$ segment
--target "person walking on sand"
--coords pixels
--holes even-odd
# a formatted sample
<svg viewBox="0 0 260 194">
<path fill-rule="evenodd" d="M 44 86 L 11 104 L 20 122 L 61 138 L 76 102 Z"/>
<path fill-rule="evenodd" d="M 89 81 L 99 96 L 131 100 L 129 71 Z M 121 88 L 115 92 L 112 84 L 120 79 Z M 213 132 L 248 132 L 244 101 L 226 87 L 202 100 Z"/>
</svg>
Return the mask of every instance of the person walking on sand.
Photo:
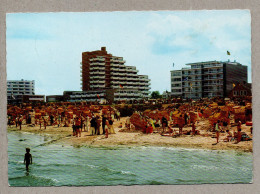
<svg viewBox="0 0 260 194">
<path fill-rule="evenodd" d="M 126 120 L 126 126 L 128 130 L 129 132 L 130 130 L 130 123 L 131 125 L 130 121 L 130 117 L 128 116 Z"/>
<path fill-rule="evenodd" d="M 165 128 L 169 127 L 168 126 L 168 122 L 166 118 L 164 117 L 162 117 L 162 125 L 163 131 L 162 131 L 164 134 Z"/>
<path fill-rule="evenodd" d="M 102 124 L 103 134 L 105 134 L 105 130 L 106 120 L 107 120 L 105 115 L 103 115 L 102 118 Z"/>
<path fill-rule="evenodd" d="M 81 122 L 79 118 L 80 117 L 76 117 L 75 119 L 76 131 L 76 137 L 81 137 L 81 129 L 80 131 Z"/>
<path fill-rule="evenodd" d="M 46 129 L 47 123 L 46 117 L 45 119 L 43 116 L 44 129 Z"/>
<path fill-rule="evenodd" d="M 89 130 L 89 116 L 86 116 L 86 118 L 84 122 L 85 123 L 86 131 L 87 133 Z"/>
<path fill-rule="evenodd" d="M 109 122 L 110 121 L 106 120 L 105 131 L 105 138 L 108 138 L 109 131 L 108 126 L 109 126 Z"/>
<path fill-rule="evenodd" d="M 218 120 L 215 126 L 216 135 L 217 141 L 218 144 L 219 142 L 220 128 L 219 124 L 221 122 Z"/>
<path fill-rule="evenodd" d="M 241 130 L 241 121 L 239 121 L 237 127 L 237 135 L 236 144 L 240 142 L 242 137 Z"/>
<path fill-rule="evenodd" d="M 120 120 L 120 111 L 117 111 L 117 115 L 119 122 Z"/>
<path fill-rule="evenodd" d="M 196 127 L 194 122 L 192 122 L 192 135 L 194 136 L 196 132 Z"/>
<path fill-rule="evenodd" d="M 41 126 L 43 119 L 42 121 L 42 117 L 39 118 L 39 123 L 40 129 L 41 131 Z"/>
<path fill-rule="evenodd" d="M 110 116 L 109 120 L 109 124 L 110 132 L 111 134 L 115 134 L 114 128 L 113 125 L 113 120 Z M 130 126 L 129 127 L 130 129 Z"/>
<path fill-rule="evenodd" d="M 17 116 L 15 120 L 16 128 L 17 128 L 19 121 L 19 117 Z"/>
<path fill-rule="evenodd" d="M 96 118 L 93 116 L 90 122 L 90 135 L 94 135 L 96 126 Z"/>
<path fill-rule="evenodd" d="M 30 148 L 26 148 L 26 152 L 24 158 L 24 164 L 26 164 L 26 169 L 28 172 L 29 168 L 29 164 L 32 164 L 32 155 L 30 153 Z"/>
<path fill-rule="evenodd" d="M 21 115 L 18 121 L 18 123 L 20 130 L 22 129 L 22 125 L 23 119 L 22 115 Z"/>
<path fill-rule="evenodd" d="M 189 124 L 188 123 L 188 116 L 186 112 L 185 113 L 184 115 L 185 125 Z"/>
<path fill-rule="evenodd" d="M 102 122 L 100 117 L 97 115 L 96 120 L 96 124 L 97 122 L 96 127 L 95 134 L 98 135 L 100 135 L 100 130 L 101 122 Z"/>
</svg>

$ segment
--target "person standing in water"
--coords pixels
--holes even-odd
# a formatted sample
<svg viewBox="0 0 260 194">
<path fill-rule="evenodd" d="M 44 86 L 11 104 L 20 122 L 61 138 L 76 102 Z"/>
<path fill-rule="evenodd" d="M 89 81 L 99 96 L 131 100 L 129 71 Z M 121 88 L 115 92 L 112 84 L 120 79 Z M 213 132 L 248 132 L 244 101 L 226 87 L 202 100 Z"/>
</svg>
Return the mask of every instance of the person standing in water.
<svg viewBox="0 0 260 194">
<path fill-rule="evenodd" d="M 32 164 L 32 155 L 30 153 L 30 148 L 26 148 L 26 152 L 24 158 L 24 164 L 26 164 L 26 169 L 28 172 L 29 168 L 29 164 Z"/>
</svg>

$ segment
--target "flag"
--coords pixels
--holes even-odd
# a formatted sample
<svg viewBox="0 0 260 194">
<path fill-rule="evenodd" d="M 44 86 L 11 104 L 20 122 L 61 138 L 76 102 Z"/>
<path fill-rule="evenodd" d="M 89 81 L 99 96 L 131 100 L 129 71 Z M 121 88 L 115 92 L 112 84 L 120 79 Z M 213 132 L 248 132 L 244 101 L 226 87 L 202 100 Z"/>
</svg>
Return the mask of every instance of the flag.
<svg viewBox="0 0 260 194">
<path fill-rule="evenodd" d="M 227 55 L 230 55 L 230 53 L 231 52 L 227 51 Z"/>
<path fill-rule="evenodd" d="M 233 82 L 233 88 L 236 86 Z"/>
<path fill-rule="evenodd" d="M 100 99 L 99 94 L 97 94 L 98 99 Z"/>
<path fill-rule="evenodd" d="M 119 87 L 120 85 L 120 88 L 124 88 L 123 87 L 120 83 Z"/>
<path fill-rule="evenodd" d="M 190 87 L 192 87 L 192 83 L 190 83 Z"/>
</svg>

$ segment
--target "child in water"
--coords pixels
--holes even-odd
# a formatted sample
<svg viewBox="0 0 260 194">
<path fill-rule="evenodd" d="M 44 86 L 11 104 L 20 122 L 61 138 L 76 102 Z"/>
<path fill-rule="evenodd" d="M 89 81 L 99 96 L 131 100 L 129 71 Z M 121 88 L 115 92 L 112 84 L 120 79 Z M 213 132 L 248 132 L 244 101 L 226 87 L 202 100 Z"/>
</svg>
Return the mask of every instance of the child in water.
<svg viewBox="0 0 260 194">
<path fill-rule="evenodd" d="M 32 163 L 32 155 L 30 153 L 30 148 L 26 148 L 26 152 L 24 158 L 24 164 L 26 164 L 26 170 L 30 169 L 28 168 L 30 163 L 31 165 Z"/>
</svg>

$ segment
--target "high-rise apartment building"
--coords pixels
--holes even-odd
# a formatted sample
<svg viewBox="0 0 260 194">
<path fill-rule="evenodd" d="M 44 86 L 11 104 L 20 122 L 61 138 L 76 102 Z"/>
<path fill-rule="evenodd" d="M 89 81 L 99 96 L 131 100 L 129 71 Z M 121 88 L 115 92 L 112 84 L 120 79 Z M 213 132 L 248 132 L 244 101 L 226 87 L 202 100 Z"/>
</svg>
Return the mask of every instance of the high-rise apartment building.
<svg viewBox="0 0 260 194">
<path fill-rule="evenodd" d="M 85 96 L 89 92 L 93 98 L 88 97 L 89 101 L 96 100 L 98 94 L 98 98 L 103 98 L 111 101 L 124 100 L 138 100 L 149 97 L 150 84 L 149 82 L 150 80 L 147 75 L 138 75 L 138 71 L 135 66 L 128 66 L 124 64 L 125 62 L 122 57 L 117 57 L 107 53 L 106 47 L 102 47 L 101 50 L 89 52 L 83 52 L 82 55 L 81 77 L 82 85 L 82 91 L 86 91 Z M 94 94 L 97 93 L 97 95 Z"/>
<path fill-rule="evenodd" d="M 33 79 L 32 81 L 26 80 L 20 79 L 22 80 L 7 80 L 7 97 L 8 103 L 19 103 L 23 102 L 24 96 L 32 96 L 32 94 L 35 98 L 35 82 Z"/>
<path fill-rule="evenodd" d="M 247 66 L 241 64 L 234 61 L 235 62 L 226 61 L 228 62 L 212 61 L 205 62 L 191 63 L 185 65 L 191 66 L 188 68 L 183 68 L 180 70 L 175 70 L 171 71 L 171 93 L 173 97 L 191 98 L 195 99 L 200 98 L 209 97 L 215 97 L 217 96 L 224 97 L 228 96 L 231 91 L 236 84 L 239 83 L 247 82 Z"/>
<path fill-rule="evenodd" d="M 35 83 L 33 79 L 33 81 L 25 80 L 21 79 L 23 80 L 7 80 L 7 96 L 9 96 L 14 95 L 12 96 L 21 95 L 25 95 L 25 94 L 29 95 L 33 95 L 34 93 L 34 87 Z"/>
</svg>

